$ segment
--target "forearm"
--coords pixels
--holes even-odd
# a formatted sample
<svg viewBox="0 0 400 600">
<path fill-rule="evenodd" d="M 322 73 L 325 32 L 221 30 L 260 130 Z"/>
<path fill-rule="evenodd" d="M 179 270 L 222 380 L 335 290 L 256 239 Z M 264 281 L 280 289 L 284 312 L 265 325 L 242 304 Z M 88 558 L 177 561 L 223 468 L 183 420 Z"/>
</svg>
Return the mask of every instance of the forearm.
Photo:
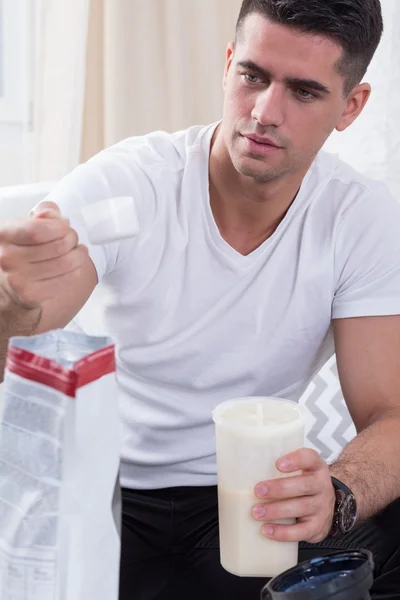
<svg viewBox="0 0 400 600">
<path fill-rule="evenodd" d="M 0 381 L 3 380 L 5 364 L 7 353 L 8 344 L 10 337 L 21 335 L 30 335 L 34 334 L 37 327 L 40 322 L 41 316 L 41 310 L 37 308 L 33 309 L 24 307 L 15 302 L 8 294 L 0 284 Z"/>
<path fill-rule="evenodd" d="M 359 509 L 359 520 L 366 520 L 384 508 L 400 496 L 400 410 L 381 417 L 357 435 L 346 447 L 336 462 L 331 465 L 331 474 L 347 485 L 355 494 Z"/>
</svg>

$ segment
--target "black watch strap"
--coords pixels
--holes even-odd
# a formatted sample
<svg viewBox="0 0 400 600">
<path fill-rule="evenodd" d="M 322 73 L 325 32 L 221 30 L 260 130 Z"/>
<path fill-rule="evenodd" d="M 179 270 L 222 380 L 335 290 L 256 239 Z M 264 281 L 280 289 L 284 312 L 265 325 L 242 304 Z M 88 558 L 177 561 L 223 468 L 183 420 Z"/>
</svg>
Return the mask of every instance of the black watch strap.
<svg viewBox="0 0 400 600">
<path fill-rule="evenodd" d="M 329 535 L 332 537 L 339 535 L 346 535 L 354 528 L 357 517 L 357 503 L 354 495 L 350 488 L 341 481 L 334 477 L 331 477 L 332 482 L 335 492 L 335 503 L 332 527 Z"/>
</svg>

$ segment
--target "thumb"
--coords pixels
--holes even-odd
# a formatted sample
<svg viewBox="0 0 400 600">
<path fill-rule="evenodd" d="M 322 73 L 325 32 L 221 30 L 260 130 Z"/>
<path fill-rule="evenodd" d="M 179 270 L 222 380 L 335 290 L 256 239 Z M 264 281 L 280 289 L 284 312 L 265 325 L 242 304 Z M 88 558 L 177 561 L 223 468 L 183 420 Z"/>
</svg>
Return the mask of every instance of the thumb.
<svg viewBox="0 0 400 600">
<path fill-rule="evenodd" d="M 61 211 L 56 203 L 49 201 L 42 201 L 30 211 L 30 217 L 37 218 L 50 218 L 61 219 L 62 217 Z"/>
</svg>

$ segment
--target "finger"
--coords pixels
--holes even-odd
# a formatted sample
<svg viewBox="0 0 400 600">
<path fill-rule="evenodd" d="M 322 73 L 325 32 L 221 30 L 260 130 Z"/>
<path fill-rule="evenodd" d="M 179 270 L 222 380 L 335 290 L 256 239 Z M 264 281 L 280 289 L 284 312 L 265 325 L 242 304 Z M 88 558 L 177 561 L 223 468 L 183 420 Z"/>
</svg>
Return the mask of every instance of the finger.
<svg viewBox="0 0 400 600">
<path fill-rule="evenodd" d="M 34 247 L 30 250 L 29 263 L 37 263 L 61 257 L 75 249 L 78 245 L 78 235 L 75 230 L 71 229 L 70 230 L 65 237 Z"/>
<path fill-rule="evenodd" d="M 311 519 L 291 525 L 271 524 L 264 525 L 261 530 L 264 536 L 273 540 L 285 542 L 297 542 L 306 541 L 312 543 L 316 543 L 323 540 L 326 536 L 322 533 L 321 534 L 315 533 L 315 527 Z"/>
<path fill-rule="evenodd" d="M 40 219 L 42 218 L 59 219 L 61 218 L 60 214 L 57 211 L 48 209 L 33 215 L 33 218 Z"/>
<path fill-rule="evenodd" d="M 32 246 L 24 246 L 6 245 L 0 252 L 0 267 L 3 272 L 8 272 L 18 268 L 22 265 L 26 265 L 53 259 L 64 255 L 73 249 L 78 245 L 78 237 L 76 232 L 71 229 L 69 233 L 64 237 L 54 241 L 43 244 Z"/>
<path fill-rule="evenodd" d="M 59 207 L 56 203 L 49 201 L 44 201 L 35 207 L 30 211 L 30 217 L 40 217 L 49 216 L 49 215 L 53 218 L 63 218 Z"/>
<path fill-rule="evenodd" d="M 32 283 L 26 289 L 22 289 L 18 295 L 18 297 L 23 304 L 27 306 L 37 305 L 41 305 L 48 300 L 52 300 L 60 294 L 65 295 L 67 289 L 71 289 L 82 276 L 82 270 L 80 266 L 76 269 L 63 275 L 54 278 Z"/>
<path fill-rule="evenodd" d="M 23 246 L 28 246 L 42 244 L 62 238 L 67 234 L 70 228 L 68 219 L 33 219 L 29 220 L 23 219 L 17 219 L 12 221 L 7 222 L 0 227 L 0 244 L 11 244 Z"/>
<path fill-rule="evenodd" d="M 289 500 L 259 504 L 255 505 L 252 510 L 252 514 L 253 518 L 259 521 L 274 521 L 282 519 L 306 517 L 314 515 L 318 509 L 318 504 L 315 496 L 305 496 L 297 498 L 292 498 Z"/>
<path fill-rule="evenodd" d="M 282 472 L 290 473 L 301 470 L 304 471 L 316 471 L 321 469 L 328 468 L 326 463 L 315 450 L 308 448 L 302 448 L 280 458 L 277 462 L 277 468 Z"/>
<path fill-rule="evenodd" d="M 263 499 L 265 498 L 278 500 L 303 496 L 315 495 L 319 493 L 323 485 L 321 478 L 314 473 L 297 475 L 258 483 L 255 488 L 255 494 L 258 498 Z"/>
<path fill-rule="evenodd" d="M 88 254 L 87 248 L 82 246 L 78 246 L 67 254 L 57 258 L 32 264 L 21 265 L 19 271 L 5 272 L 4 277 L 9 287 L 20 295 L 26 294 L 26 290 L 35 282 L 40 282 L 60 277 L 81 267 L 87 258 Z"/>
<path fill-rule="evenodd" d="M 78 246 L 66 254 L 57 258 L 36 263 L 32 266 L 35 276 L 35 281 L 44 281 L 59 277 L 60 277 L 74 271 L 83 265 L 88 255 L 88 252 L 86 247 L 82 245 L 78 245 Z"/>
</svg>

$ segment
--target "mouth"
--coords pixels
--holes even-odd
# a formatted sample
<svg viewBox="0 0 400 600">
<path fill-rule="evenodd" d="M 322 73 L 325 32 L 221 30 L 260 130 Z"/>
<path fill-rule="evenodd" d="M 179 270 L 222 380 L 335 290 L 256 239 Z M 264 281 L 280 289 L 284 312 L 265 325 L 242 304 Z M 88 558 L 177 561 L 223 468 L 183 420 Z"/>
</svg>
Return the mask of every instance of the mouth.
<svg viewBox="0 0 400 600">
<path fill-rule="evenodd" d="M 247 149 L 250 153 L 263 156 L 273 154 L 282 149 L 282 147 L 278 145 L 270 138 L 265 137 L 254 134 L 242 134 L 242 137 L 246 143 Z"/>
<path fill-rule="evenodd" d="M 243 137 L 252 142 L 254 142 L 258 144 L 263 145 L 269 146 L 277 149 L 281 149 L 282 147 L 275 143 L 271 138 L 259 136 L 255 134 L 243 134 Z"/>
</svg>

